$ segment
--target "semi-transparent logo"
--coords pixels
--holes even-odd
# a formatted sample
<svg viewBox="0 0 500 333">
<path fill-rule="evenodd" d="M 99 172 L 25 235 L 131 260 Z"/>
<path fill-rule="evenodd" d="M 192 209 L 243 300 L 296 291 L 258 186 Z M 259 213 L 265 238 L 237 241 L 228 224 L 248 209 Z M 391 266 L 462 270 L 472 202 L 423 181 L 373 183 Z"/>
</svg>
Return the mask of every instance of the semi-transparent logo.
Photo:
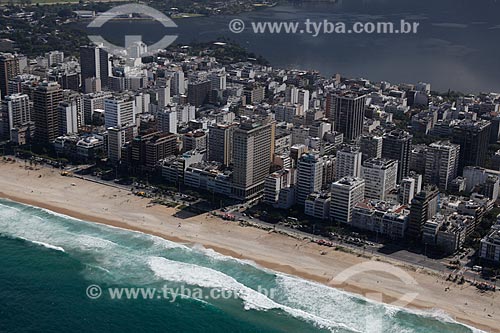
<svg viewBox="0 0 500 333">
<path fill-rule="evenodd" d="M 149 18 L 160 23 L 166 28 L 176 28 L 177 26 L 169 17 L 157 10 L 148 6 L 137 4 L 127 4 L 114 7 L 107 11 L 98 15 L 93 21 L 89 23 L 88 28 L 101 28 L 106 23 L 111 20 L 119 18 L 128 17 L 131 15 L 137 15 L 141 18 Z M 89 39 L 95 44 L 105 49 L 108 53 L 116 55 L 124 55 L 129 53 L 130 48 L 135 44 L 143 43 L 141 35 L 125 35 L 125 47 L 119 46 L 109 42 L 100 35 L 88 35 Z M 167 48 L 170 45 L 177 39 L 178 35 L 165 35 L 157 42 L 142 49 L 140 53 L 141 56 L 146 56 L 154 54 L 159 50 Z"/>
</svg>

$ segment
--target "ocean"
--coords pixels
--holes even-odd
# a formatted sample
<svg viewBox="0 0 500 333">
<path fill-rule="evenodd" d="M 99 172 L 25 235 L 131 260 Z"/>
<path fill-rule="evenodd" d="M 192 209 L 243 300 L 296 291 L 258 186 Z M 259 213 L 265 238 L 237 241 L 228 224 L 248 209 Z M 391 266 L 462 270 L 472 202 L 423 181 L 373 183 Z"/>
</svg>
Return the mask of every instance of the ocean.
<svg viewBox="0 0 500 333">
<path fill-rule="evenodd" d="M 338 0 L 334 3 L 309 1 L 305 2 L 297 1 L 287 5 L 229 16 L 201 17 L 174 20 L 178 29 L 164 29 L 161 24 L 144 21 L 117 21 L 109 22 L 99 29 L 88 29 L 94 34 L 100 34 L 112 42 L 124 45 L 124 35 L 141 35 L 148 45 L 158 41 L 163 35 L 178 35 L 178 42 L 183 43 L 211 41 L 218 38 L 226 38 L 236 42 L 250 51 L 263 56 L 274 66 L 282 68 L 294 68 L 320 71 L 325 77 L 338 73 L 347 77 L 361 77 L 375 81 L 385 80 L 394 83 L 416 83 L 420 81 L 431 83 L 434 90 L 445 92 L 449 89 L 470 93 L 500 91 L 500 64 L 499 21 L 500 2 L 495 0 Z M 402 20 L 421 23 L 417 34 L 402 35 L 394 34 L 321 34 L 316 37 L 306 34 L 256 34 L 251 31 L 251 22 L 303 22 L 308 19 L 317 23 L 327 20 L 333 23 L 344 22 L 349 25 L 355 22 L 393 22 L 398 24 Z M 243 20 L 247 27 L 241 34 L 231 33 L 228 23 L 237 18 Z"/>
<path fill-rule="evenodd" d="M 74 331 L 97 332 L 134 332 L 141 331 L 190 332 L 375 332 L 374 325 L 366 325 L 380 319 L 380 327 L 384 333 L 397 332 L 454 333 L 481 332 L 455 322 L 439 311 L 427 312 L 413 312 L 366 300 L 361 297 L 296 277 L 265 269 L 252 262 L 234 259 L 202 247 L 179 244 L 154 236 L 79 220 L 46 210 L 0 199 L 0 332 L 67 332 Z M 206 293 L 226 291 L 237 296 L 229 298 L 204 298 L 186 293 L 174 301 L 159 297 L 128 299 L 115 299 L 105 292 L 111 288 L 162 288 L 167 285 L 171 288 L 197 289 Z M 90 285 L 102 289 L 101 297 L 97 298 L 95 293 L 88 294 Z"/>
</svg>

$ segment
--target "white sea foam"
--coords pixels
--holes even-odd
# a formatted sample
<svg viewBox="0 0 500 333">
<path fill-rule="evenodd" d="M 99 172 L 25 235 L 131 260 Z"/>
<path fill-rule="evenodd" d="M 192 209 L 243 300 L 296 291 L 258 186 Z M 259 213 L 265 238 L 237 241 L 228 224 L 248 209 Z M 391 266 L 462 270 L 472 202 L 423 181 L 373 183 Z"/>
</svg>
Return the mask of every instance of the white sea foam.
<svg viewBox="0 0 500 333">
<path fill-rule="evenodd" d="M 14 237 L 18 236 L 42 242 L 55 243 L 66 243 L 70 240 L 70 247 L 82 249 L 98 248 L 103 249 L 120 245 L 101 237 L 112 231 L 118 231 L 122 234 L 129 237 L 135 236 L 152 241 L 152 247 L 156 247 L 165 249 L 180 248 L 189 249 L 184 245 L 166 240 L 160 237 L 126 229 L 77 219 L 64 214 L 57 213 L 46 209 L 28 205 L 24 205 L 40 212 L 65 220 L 59 221 L 50 220 L 45 217 L 38 216 L 29 212 L 25 212 L 18 208 L 8 205 L 0 204 L 2 211 L 2 219 L 0 222 L 0 226 L 7 235 Z M 72 232 L 73 226 L 87 227 L 92 234 L 101 233 L 103 235 L 95 236 L 78 234 L 79 230 Z M 70 223 L 72 222 L 78 222 L 78 224 Z M 87 230 L 81 230 L 82 233 Z M 114 232 L 113 237 L 117 235 Z"/>
<path fill-rule="evenodd" d="M 324 285 L 264 269 L 252 262 L 229 257 L 199 245 L 193 247 L 194 251 L 219 261 L 250 265 L 276 276 L 277 287 L 282 294 L 272 299 L 246 286 L 232 277 L 214 269 L 170 260 L 157 256 L 156 251 L 150 251 L 142 247 L 140 241 L 135 248 L 127 245 L 135 242 L 133 238 L 152 240 L 148 245 L 154 248 L 166 249 L 181 248 L 191 251 L 189 247 L 154 236 L 121 228 L 91 223 L 46 210 L 42 210 L 65 219 L 60 221 L 40 217 L 17 207 L 1 204 L 0 230 L 9 237 L 21 238 L 47 248 L 72 254 L 82 257 L 88 266 L 94 265 L 107 274 L 105 278 L 113 278 L 125 282 L 129 281 L 149 283 L 152 277 L 146 267 L 151 268 L 157 278 L 209 288 L 218 288 L 234 291 L 242 300 L 246 309 L 253 309 L 266 311 L 272 309 L 282 310 L 292 316 L 312 322 L 319 326 L 334 330 L 343 329 L 350 331 L 366 332 L 366 313 L 373 315 L 375 319 L 383 316 L 391 324 L 387 332 L 414 332 L 395 318 L 399 312 L 403 311 L 449 323 L 457 322 L 440 310 L 426 311 L 406 310 L 374 302 Z M 74 228 L 77 224 L 66 220 L 84 222 L 88 228 Z M 483 332 L 469 327 L 474 332 Z M 120 232 L 108 233 L 115 230 Z M 366 302 L 360 303 L 360 299 Z"/>
<path fill-rule="evenodd" d="M 275 272 L 271 270 L 261 266 L 255 262 L 251 260 L 245 259 L 240 259 L 229 256 L 224 255 L 212 249 L 204 247 L 202 244 L 196 243 L 191 248 L 199 253 L 201 253 L 206 256 L 218 261 L 231 261 L 243 265 L 249 265 L 267 273 L 274 274 Z"/>
<path fill-rule="evenodd" d="M 97 269 L 98 270 L 102 271 L 109 274 L 112 274 L 111 271 L 105 268 L 98 265 L 87 264 L 88 267 Z"/>
<path fill-rule="evenodd" d="M 42 242 L 34 241 L 31 242 L 45 247 L 49 249 L 51 249 L 62 252 L 66 252 L 65 251 L 62 247 L 57 246 Z"/>
<path fill-rule="evenodd" d="M 205 247 L 201 244 L 197 243 L 190 247 L 195 251 L 213 259 L 221 261 L 234 260 L 234 258 L 226 256 L 223 255 L 211 249 Z"/>
<path fill-rule="evenodd" d="M 118 246 L 118 244 L 106 239 L 92 236 L 88 235 L 78 235 L 74 241 L 74 244 L 78 246 L 79 248 L 84 249 L 95 249 L 95 248 L 103 250 L 104 249 L 109 249 Z"/>
<path fill-rule="evenodd" d="M 468 328 L 474 333 L 487 333 L 484 331 L 476 328 L 459 322 L 454 319 L 454 318 L 442 309 L 433 308 L 428 310 L 406 309 L 400 310 L 417 315 L 423 317 L 432 318 L 442 322 L 453 324 L 457 324 Z"/>
<path fill-rule="evenodd" d="M 141 235 L 149 238 L 153 240 L 153 244 L 156 246 L 160 247 L 167 250 L 176 248 L 189 250 L 190 248 L 186 245 L 167 240 L 163 238 L 154 235 L 150 235 L 145 233 L 140 233 Z"/>
<path fill-rule="evenodd" d="M 16 211 L 18 212 L 22 211 L 20 210 L 22 209 L 15 207 L 3 204 L 0 201 L 0 207 L 7 209 L 11 209 Z M 16 202 L 6 199 L 0 199 L 2 201 L 11 202 L 9 203 L 14 203 Z"/>
<path fill-rule="evenodd" d="M 124 228 L 110 225 L 104 224 L 97 222 L 92 222 L 78 219 L 73 217 L 48 210 L 49 209 L 40 208 L 32 206 L 52 215 L 68 219 L 75 221 L 84 223 L 93 227 L 96 227 L 107 230 L 118 230 L 127 234 L 130 236 L 130 234 L 134 234 L 139 236 L 153 240 L 153 245 L 161 247 L 165 249 L 179 248 L 183 248 L 188 249 L 185 245 L 170 241 L 160 237 L 139 231 Z"/>
<path fill-rule="evenodd" d="M 64 248 L 50 244 L 38 241 L 36 241 L 21 237 L 18 238 L 21 239 L 22 239 L 28 242 L 45 247 L 46 248 L 62 252 L 65 252 Z"/>
<path fill-rule="evenodd" d="M 402 333 L 409 332 L 415 332 L 411 329 L 404 327 L 404 324 L 395 320 L 387 320 L 387 318 L 394 318 L 399 313 L 404 312 L 415 315 L 435 319 L 442 322 L 464 326 L 468 328 L 475 333 L 484 333 L 483 331 L 460 323 L 455 320 L 443 310 L 434 309 L 430 310 L 421 310 L 402 308 L 370 300 L 362 296 L 353 294 L 314 282 L 280 273 L 277 276 L 278 291 L 282 291 L 286 300 L 286 304 L 294 307 L 298 307 L 322 318 L 330 318 L 336 321 L 344 323 L 350 327 L 354 327 L 359 330 L 366 332 L 374 321 L 383 318 L 384 332 Z M 356 299 L 364 301 L 362 303 L 356 302 Z"/>
<path fill-rule="evenodd" d="M 186 283 L 187 284 L 207 288 L 218 288 L 224 290 L 229 290 L 234 291 L 246 301 L 250 307 L 262 309 L 270 309 L 275 308 L 274 302 L 263 295 L 241 284 L 233 278 L 223 273 L 210 268 L 200 266 L 192 264 L 174 261 L 161 257 L 150 257 L 147 262 L 157 277 L 170 281 Z"/>
<path fill-rule="evenodd" d="M 50 215 L 69 220 L 75 221 L 82 222 L 83 220 L 77 218 L 64 214 L 49 210 L 49 209 L 32 206 L 30 204 L 30 207 L 40 210 Z"/>
<path fill-rule="evenodd" d="M 333 288 L 330 288 L 324 285 L 284 274 L 278 273 L 276 280 L 278 293 L 283 302 L 290 306 L 299 308 L 322 318 L 329 318 L 360 330 L 364 329 L 365 308 L 356 303 L 354 298 L 349 294 Z"/>
<path fill-rule="evenodd" d="M 4 233 L 12 237 L 25 239 L 31 242 L 35 242 L 40 245 L 49 245 L 55 248 L 68 250 L 77 248 L 82 249 L 98 248 L 102 249 L 117 245 L 112 242 L 104 239 L 87 235 L 81 235 L 70 232 L 63 224 L 44 219 L 42 217 L 22 212 L 18 212 L 9 218 L 5 218 L 0 221 L 0 225 Z M 2 210 L 2 216 L 5 216 L 5 210 Z"/>
<path fill-rule="evenodd" d="M 322 328 L 336 329 L 340 328 L 355 332 L 359 332 L 357 330 L 340 323 L 316 316 L 300 309 L 290 307 L 276 302 L 264 295 L 244 285 L 233 278 L 221 272 L 209 268 L 187 263 L 178 262 L 159 257 L 149 257 L 148 262 L 150 267 L 157 277 L 169 281 L 185 283 L 191 285 L 207 288 L 216 288 L 234 291 L 244 301 L 245 309 L 265 310 L 276 309 L 282 310 L 294 317 L 303 319 L 313 323 Z"/>
</svg>

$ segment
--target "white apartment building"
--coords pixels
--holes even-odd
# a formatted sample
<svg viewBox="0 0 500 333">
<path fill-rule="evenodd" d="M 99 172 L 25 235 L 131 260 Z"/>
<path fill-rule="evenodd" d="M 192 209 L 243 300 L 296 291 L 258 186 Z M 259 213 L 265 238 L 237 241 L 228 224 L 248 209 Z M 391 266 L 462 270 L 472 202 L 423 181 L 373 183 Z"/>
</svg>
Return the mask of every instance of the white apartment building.
<svg viewBox="0 0 500 333">
<path fill-rule="evenodd" d="M 488 235 L 481 240 L 479 255 L 481 258 L 489 261 L 499 263 L 500 261 L 500 227 L 498 224 L 492 228 Z"/>
<path fill-rule="evenodd" d="M 388 193 L 396 188 L 397 184 L 397 179 L 398 161 L 380 158 L 374 158 L 364 162 L 362 168 L 361 176 L 365 181 L 365 197 L 369 199 L 385 200 Z"/>
<path fill-rule="evenodd" d="M 305 154 L 300 157 L 297 166 L 297 205 L 304 205 L 307 198 L 311 193 L 320 191 L 322 186 L 323 167 L 322 158 L 319 157 L 319 155 L 309 154 Z"/>
<path fill-rule="evenodd" d="M 362 154 L 359 148 L 360 147 L 346 146 L 337 151 L 336 160 L 336 171 L 335 178 L 340 179 L 344 177 L 361 177 Z"/>
<path fill-rule="evenodd" d="M 27 94 L 21 94 L 19 93 L 6 96 L 2 102 L 0 112 L 0 137 L 10 138 L 10 131 L 13 129 L 18 127 L 31 121 L 31 107 L 29 98 Z"/>
<path fill-rule="evenodd" d="M 275 172 L 266 177 L 264 188 L 264 194 L 263 201 L 267 204 L 272 205 L 273 207 L 285 209 L 290 208 L 295 202 L 294 189 L 293 187 L 296 181 L 296 173 L 294 169 L 282 169 Z"/>
<path fill-rule="evenodd" d="M 331 196 L 330 217 L 334 222 L 349 224 L 352 222 L 352 213 L 355 206 L 364 199 L 365 182 L 364 179 L 352 177 L 345 177 L 331 184 Z"/>
<path fill-rule="evenodd" d="M 157 116 L 157 120 L 158 130 L 165 133 L 172 133 L 177 134 L 177 111 L 174 109 L 168 108 L 166 109 L 162 109 L 158 111 Z"/>
<path fill-rule="evenodd" d="M 448 141 L 440 141 L 431 144 L 426 151 L 425 166 L 425 183 L 437 185 L 441 191 L 446 191 L 452 180 L 457 177 L 460 151 L 460 146 L 456 144 L 453 144 Z"/>
<path fill-rule="evenodd" d="M 399 202 L 404 205 L 408 205 L 412 203 L 411 202 L 415 195 L 415 179 L 410 177 L 406 177 L 408 178 L 403 178 L 399 189 Z"/>
<path fill-rule="evenodd" d="M 118 97 L 116 98 L 107 98 L 104 100 L 105 122 L 105 127 L 118 127 L 126 125 L 135 123 L 135 115 L 134 100 L 126 97 Z"/>
</svg>

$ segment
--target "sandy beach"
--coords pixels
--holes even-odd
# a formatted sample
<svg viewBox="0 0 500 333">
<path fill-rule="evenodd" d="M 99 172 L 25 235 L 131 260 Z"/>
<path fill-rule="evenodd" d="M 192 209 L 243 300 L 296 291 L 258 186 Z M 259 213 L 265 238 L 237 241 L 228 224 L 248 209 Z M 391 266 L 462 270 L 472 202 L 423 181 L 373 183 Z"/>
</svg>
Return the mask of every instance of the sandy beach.
<svg viewBox="0 0 500 333">
<path fill-rule="evenodd" d="M 323 283 L 374 299 L 381 299 L 387 303 L 392 303 L 403 295 L 411 293 L 419 294 L 407 307 L 431 312 L 439 309 L 458 321 L 489 332 L 500 332 L 500 298 L 494 292 L 482 293 L 468 284 L 460 285 L 445 281 L 444 277 L 432 272 L 419 270 L 396 263 L 393 271 L 368 271 L 355 274 L 342 284 L 333 285 L 332 280 L 344 271 L 350 272 L 352 266 L 370 262 L 376 268 L 381 259 L 375 256 L 370 259 L 318 245 L 306 240 L 299 240 L 287 236 L 250 227 L 243 227 L 235 222 L 227 222 L 206 214 L 182 219 L 174 217 L 176 209 L 155 205 L 151 206 L 149 200 L 135 196 L 127 191 L 79 179 L 61 176 L 59 170 L 41 167 L 37 170 L 26 170 L 24 162 L 12 163 L 0 161 L 0 197 L 48 209 L 80 219 L 153 234 L 172 241 L 193 245 L 199 244 L 228 256 L 251 260 L 264 267 Z M 409 284 L 402 281 L 393 273 L 402 268 L 417 284 Z"/>
</svg>

